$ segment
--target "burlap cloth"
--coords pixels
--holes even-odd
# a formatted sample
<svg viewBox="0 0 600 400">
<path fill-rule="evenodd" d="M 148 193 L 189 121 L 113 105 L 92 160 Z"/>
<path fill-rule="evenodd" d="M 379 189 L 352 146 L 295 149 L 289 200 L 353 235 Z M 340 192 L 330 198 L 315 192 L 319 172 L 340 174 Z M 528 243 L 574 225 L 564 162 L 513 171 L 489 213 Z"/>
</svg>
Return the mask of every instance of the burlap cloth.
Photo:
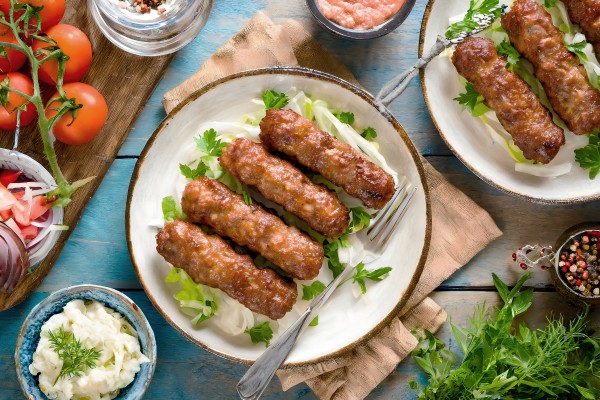
<svg viewBox="0 0 600 400">
<path fill-rule="evenodd" d="M 409 331 L 416 329 L 426 329 L 436 332 L 446 319 L 446 312 L 427 296 L 455 271 L 464 265 L 483 248 L 501 234 L 490 215 L 451 184 L 423 158 L 430 192 L 432 212 L 432 241 L 424 271 L 419 283 L 402 312 L 391 323 L 372 339 L 344 355 L 321 363 L 307 366 L 280 370 L 277 374 L 284 390 L 305 381 L 320 399 L 363 399 L 395 369 L 399 362 L 409 355 L 419 342 Z M 264 14 L 258 12 L 246 26 L 202 65 L 198 71 L 181 85 L 165 94 L 163 103 L 167 113 L 194 91 L 222 77 L 244 70 L 277 65 L 290 66 L 303 66 L 331 73 L 347 80 L 356 82 L 351 72 L 323 49 L 301 24 L 295 21 L 288 21 L 280 25 L 275 24 Z"/>
</svg>

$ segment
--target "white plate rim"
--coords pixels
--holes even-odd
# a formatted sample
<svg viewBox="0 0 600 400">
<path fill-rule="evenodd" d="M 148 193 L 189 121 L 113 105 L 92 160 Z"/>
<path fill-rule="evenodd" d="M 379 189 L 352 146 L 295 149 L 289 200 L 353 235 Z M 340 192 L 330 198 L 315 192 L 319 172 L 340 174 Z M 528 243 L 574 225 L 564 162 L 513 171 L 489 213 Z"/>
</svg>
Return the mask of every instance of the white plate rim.
<svg viewBox="0 0 600 400">
<path fill-rule="evenodd" d="M 503 192 L 522 199 L 535 203 L 553 205 L 561 205 L 580 204 L 595 201 L 600 199 L 600 190 L 597 194 L 584 196 L 572 196 L 559 199 L 551 199 L 529 195 L 529 194 L 517 191 L 513 188 L 496 183 L 490 176 L 484 174 L 455 149 L 447 135 L 441 128 L 433 113 L 427 89 L 426 80 L 427 67 L 420 69 L 420 81 L 425 102 L 431 118 L 437 130 L 445 143 L 457 158 L 472 172 L 482 180 L 491 186 Z M 419 41 L 418 56 L 422 57 L 424 53 L 424 45 L 430 15 L 437 0 L 429 0 L 422 19 Z"/>
<path fill-rule="evenodd" d="M 420 155 L 404 129 L 388 110 L 378 105 L 372 95 L 355 85 L 333 75 L 320 71 L 302 67 L 288 67 L 278 66 L 276 67 L 260 68 L 236 73 L 217 80 L 192 93 L 169 113 L 158 126 L 148 140 L 136 163 L 132 175 L 127 197 L 125 223 L 126 221 L 126 236 L 129 254 L 136 274 L 145 293 L 155 308 L 168 323 L 186 339 L 211 353 L 226 359 L 242 364 L 251 365 L 253 361 L 239 358 L 212 348 L 186 332 L 177 325 L 160 306 L 145 283 L 135 258 L 130 232 L 132 228 L 130 211 L 132 199 L 142 166 L 149 152 L 157 138 L 180 110 L 193 101 L 222 84 L 240 78 L 263 74 L 298 75 L 326 81 L 335 84 L 354 93 L 373 106 L 383 116 L 390 122 L 407 147 L 420 177 L 424 192 L 426 211 L 426 221 L 424 243 L 417 267 L 406 290 L 398 303 L 390 313 L 362 337 L 338 350 L 317 358 L 295 363 L 284 363 L 281 368 L 295 368 L 326 361 L 345 354 L 374 337 L 395 318 L 404 307 L 415 290 L 424 269 L 431 242 L 432 220 L 430 194 L 425 171 Z"/>
</svg>

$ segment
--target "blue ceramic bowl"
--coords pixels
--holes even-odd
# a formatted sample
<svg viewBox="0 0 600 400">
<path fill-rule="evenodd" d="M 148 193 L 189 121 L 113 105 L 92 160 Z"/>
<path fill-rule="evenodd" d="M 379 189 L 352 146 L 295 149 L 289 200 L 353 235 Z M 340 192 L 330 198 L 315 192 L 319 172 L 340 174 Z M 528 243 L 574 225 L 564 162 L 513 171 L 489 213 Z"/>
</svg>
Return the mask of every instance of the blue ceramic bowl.
<svg viewBox="0 0 600 400">
<path fill-rule="evenodd" d="M 116 311 L 125 317 L 137 332 L 143 354 L 149 358 L 150 362 L 141 364 L 141 368 L 132 383 L 122 390 L 116 400 L 130 400 L 141 399 L 149 384 L 153 375 L 157 357 L 155 336 L 145 316 L 136 304 L 129 298 L 123 294 L 110 288 L 94 285 L 79 285 L 66 288 L 53 293 L 33 308 L 21 327 L 16 344 L 15 359 L 16 368 L 21 387 L 27 398 L 31 400 L 48 400 L 38 385 L 38 379 L 29 372 L 29 366 L 32 362 L 34 353 L 38 345 L 42 325 L 52 316 L 61 312 L 66 304 L 74 299 L 95 300 Z"/>
</svg>

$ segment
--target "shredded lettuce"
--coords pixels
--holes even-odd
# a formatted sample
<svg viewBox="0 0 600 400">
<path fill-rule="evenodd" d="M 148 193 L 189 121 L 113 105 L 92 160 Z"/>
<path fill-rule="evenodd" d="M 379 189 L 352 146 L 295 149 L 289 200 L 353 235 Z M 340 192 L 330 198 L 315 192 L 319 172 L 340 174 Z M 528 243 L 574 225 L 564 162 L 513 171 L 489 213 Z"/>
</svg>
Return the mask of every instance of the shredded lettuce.
<svg viewBox="0 0 600 400">
<path fill-rule="evenodd" d="M 218 309 L 216 296 L 214 290 L 206 286 L 200 284 L 196 284 L 188 274 L 182 269 L 171 267 L 171 270 L 165 279 L 166 283 L 178 285 L 180 291 L 173 296 L 179 303 L 181 309 L 186 315 L 190 317 L 193 324 L 197 324 L 214 316 Z"/>
</svg>

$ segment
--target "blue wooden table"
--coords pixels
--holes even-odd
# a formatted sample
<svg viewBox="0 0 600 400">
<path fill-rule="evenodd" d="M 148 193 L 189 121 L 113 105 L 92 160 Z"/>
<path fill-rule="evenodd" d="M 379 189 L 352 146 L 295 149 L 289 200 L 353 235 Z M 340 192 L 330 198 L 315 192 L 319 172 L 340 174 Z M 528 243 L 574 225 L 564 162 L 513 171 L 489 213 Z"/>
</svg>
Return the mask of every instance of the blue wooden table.
<svg viewBox="0 0 600 400">
<path fill-rule="evenodd" d="M 91 201 L 52 271 L 34 294 L 20 305 L 0 315 L 0 400 L 22 398 L 13 361 L 14 348 L 18 331 L 28 312 L 52 291 L 75 284 L 90 283 L 108 286 L 122 291 L 133 299 L 148 317 L 156 335 L 158 350 L 158 360 L 156 372 L 144 399 L 236 399 L 235 384 L 245 371 L 244 367 L 210 354 L 185 340 L 156 311 L 141 288 L 130 261 L 125 238 L 125 210 L 126 196 L 133 168 L 144 145 L 165 114 L 160 103 L 163 94 L 187 78 L 217 49 L 245 24 L 256 11 L 263 10 L 274 20 L 293 18 L 309 23 L 316 38 L 333 54 L 346 64 L 369 91 L 376 92 L 388 80 L 414 63 L 416 59 L 420 26 L 426 4 L 425 0 L 418 0 L 413 12 L 400 28 L 385 37 L 365 42 L 356 42 L 340 39 L 320 30 L 313 21 L 303 1 L 267 0 L 230 1 L 216 0 L 207 26 L 191 44 L 179 52 L 134 127 L 99 189 Z M 493 305 L 499 301 L 492 286 L 491 273 L 495 272 L 506 281 L 515 282 L 520 273 L 511 263 L 510 254 L 521 244 L 535 242 L 552 243 L 565 228 L 576 223 L 600 219 L 599 203 L 564 207 L 536 205 L 501 193 L 479 180 L 454 157 L 436 132 L 425 106 L 419 83 L 416 79 L 391 108 L 422 154 L 453 183 L 488 210 L 505 234 L 481 253 L 464 268 L 448 280 L 432 296 L 447 310 L 455 323 L 463 324 L 472 313 L 474 305 L 484 301 Z M 534 306 L 526 317 L 531 324 L 540 325 L 551 312 L 574 313 L 553 290 L 545 273 L 536 271 L 531 283 L 536 289 Z M 413 360 L 406 360 L 371 394 L 370 398 L 412 399 L 417 394 L 408 388 L 408 380 L 413 377 L 423 378 Z M 314 394 L 304 384 L 282 393 L 277 382 L 273 382 L 264 398 L 277 399 L 299 398 L 314 399 Z M 447 342 L 451 337 L 446 325 L 439 333 L 439 337 Z M 595 313 L 593 322 L 600 323 L 600 317 Z"/>
</svg>

